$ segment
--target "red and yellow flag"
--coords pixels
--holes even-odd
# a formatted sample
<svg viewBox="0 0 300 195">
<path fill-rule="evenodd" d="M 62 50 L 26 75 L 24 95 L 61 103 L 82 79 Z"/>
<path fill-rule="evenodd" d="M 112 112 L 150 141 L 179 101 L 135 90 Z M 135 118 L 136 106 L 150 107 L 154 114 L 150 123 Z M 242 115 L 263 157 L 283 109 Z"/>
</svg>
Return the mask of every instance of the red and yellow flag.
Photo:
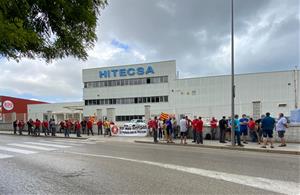
<svg viewBox="0 0 300 195">
<path fill-rule="evenodd" d="M 163 113 L 161 113 L 159 118 L 161 119 L 159 120 L 167 120 L 169 118 L 169 114 L 167 113 L 162 112 Z"/>
</svg>

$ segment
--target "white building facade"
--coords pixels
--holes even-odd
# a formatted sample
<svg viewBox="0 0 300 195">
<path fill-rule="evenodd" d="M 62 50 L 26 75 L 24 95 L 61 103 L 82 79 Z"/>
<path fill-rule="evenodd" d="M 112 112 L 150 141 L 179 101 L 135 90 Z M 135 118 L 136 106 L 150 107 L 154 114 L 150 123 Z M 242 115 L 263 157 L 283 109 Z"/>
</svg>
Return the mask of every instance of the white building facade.
<svg viewBox="0 0 300 195">
<path fill-rule="evenodd" d="M 231 110 L 231 78 L 229 75 L 179 79 L 176 75 L 176 61 L 166 61 L 140 64 L 88 69 L 84 69 L 82 74 L 84 86 L 83 93 L 83 116 L 90 116 L 95 115 L 100 119 L 106 117 L 116 122 L 123 122 L 135 118 L 145 118 L 157 116 L 162 112 L 173 114 L 178 117 L 182 115 L 195 116 L 202 116 L 205 120 L 214 116 L 218 118 L 225 116 L 230 116 Z M 297 107 L 299 94 L 298 85 L 299 72 L 291 70 L 274 72 L 244 74 L 236 75 L 235 80 L 236 89 L 235 108 L 237 114 L 245 114 L 252 117 L 257 118 L 262 114 L 269 112 L 274 116 L 281 112 L 288 116 L 291 110 Z"/>
</svg>

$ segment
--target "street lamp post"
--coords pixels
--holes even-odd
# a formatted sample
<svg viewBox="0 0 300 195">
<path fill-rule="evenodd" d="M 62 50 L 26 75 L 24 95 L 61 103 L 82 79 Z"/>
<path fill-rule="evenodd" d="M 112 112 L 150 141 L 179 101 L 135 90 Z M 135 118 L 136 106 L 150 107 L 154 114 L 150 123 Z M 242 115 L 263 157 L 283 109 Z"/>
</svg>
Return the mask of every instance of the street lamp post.
<svg viewBox="0 0 300 195">
<path fill-rule="evenodd" d="M 231 0 L 231 121 L 231 140 L 232 146 L 235 146 L 235 130 L 234 117 L 235 113 L 234 104 L 235 93 L 234 76 L 234 11 L 233 0 Z"/>
</svg>

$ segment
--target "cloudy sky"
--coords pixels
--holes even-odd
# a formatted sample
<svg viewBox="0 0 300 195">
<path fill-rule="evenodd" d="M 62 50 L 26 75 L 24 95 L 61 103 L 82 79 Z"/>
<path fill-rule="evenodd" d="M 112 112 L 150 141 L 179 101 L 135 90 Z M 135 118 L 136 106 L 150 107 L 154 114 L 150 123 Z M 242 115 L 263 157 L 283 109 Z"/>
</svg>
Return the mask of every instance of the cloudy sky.
<svg viewBox="0 0 300 195">
<path fill-rule="evenodd" d="M 0 77 L 0 95 L 5 95 L 33 99 L 37 99 L 50 102 L 75 101 L 81 101 L 82 95 L 81 70 L 85 68 L 159 61 L 175 59 L 181 77 L 191 77 L 226 74 L 230 74 L 230 0 L 108 0 L 109 4 L 102 13 L 99 19 L 97 28 L 98 40 L 94 49 L 89 51 L 89 57 L 87 61 L 79 61 L 73 58 L 69 58 L 54 61 L 48 64 L 38 59 L 34 60 L 24 59 L 19 62 L 12 60 L 0 59 L 1 72 Z M 294 69 L 295 65 L 299 65 L 299 23 L 300 19 L 299 10 L 299 0 L 235 0 L 235 59 L 236 73 L 243 73 Z"/>
</svg>

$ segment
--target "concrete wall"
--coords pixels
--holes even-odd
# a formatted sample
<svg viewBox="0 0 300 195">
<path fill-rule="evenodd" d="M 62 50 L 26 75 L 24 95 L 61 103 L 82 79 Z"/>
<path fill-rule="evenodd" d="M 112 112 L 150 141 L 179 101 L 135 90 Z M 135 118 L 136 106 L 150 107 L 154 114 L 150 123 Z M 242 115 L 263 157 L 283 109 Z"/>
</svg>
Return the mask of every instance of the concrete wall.
<svg viewBox="0 0 300 195">
<path fill-rule="evenodd" d="M 114 80 L 128 78 L 138 78 L 150 76 L 168 76 L 168 83 L 149 84 L 125 86 L 121 86 L 94 88 L 83 88 L 83 100 L 94 99 L 119 98 L 132 97 L 161 96 L 168 95 L 168 102 L 155 103 L 151 103 L 107 105 L 100 105 L 84 106 L 84 116 L 93 115 L 99 109 L 103 109 L 103 116 L 107 115 L 106 108 L 115 108 L 116 115 L 144 115 L 144 105 L 151 105 L 151 116 L 157 115 L 163 112 L 174 114 L 178 117 L 182 114 L 187 115 L 193 118 L 193 116 L 202 116 L 203 120 L 214 116 L 220 119 L 223 115 L 227 116 L 231 115 L 231 77 L 228 75 L 203 77 L 180 79 L 176 79 L 176 61 L 166 61 L 164 62 L 157 62 L 135 65 L 89 69 L 83 70 L 83 82 L 107 80 Z M 236 87 L 235 109 L 237 114 L 241 115 L 245 113 L 249 116 L 264 114 L 269 111 L 275 118 L 280 111 L 289 117 L 291 111 L 295 106 L 295 85 L 294 81 L 295 73 L 292 69 L 291 71 L 285 71 L 243 74 L 236 75 L 235 79 Z M 99 78 L 99 70 L 145 66 L 152 65 L 155 73 L 154 75 L 138 75 L 122 77 Z M 253 102 L 260 102 L 259 113 L 254 113 Z M 300 96 L 299 89 L 297 91 L 298 98 Z M 296 78 L 300 76 L 298 70 Z"/>
</svg>

